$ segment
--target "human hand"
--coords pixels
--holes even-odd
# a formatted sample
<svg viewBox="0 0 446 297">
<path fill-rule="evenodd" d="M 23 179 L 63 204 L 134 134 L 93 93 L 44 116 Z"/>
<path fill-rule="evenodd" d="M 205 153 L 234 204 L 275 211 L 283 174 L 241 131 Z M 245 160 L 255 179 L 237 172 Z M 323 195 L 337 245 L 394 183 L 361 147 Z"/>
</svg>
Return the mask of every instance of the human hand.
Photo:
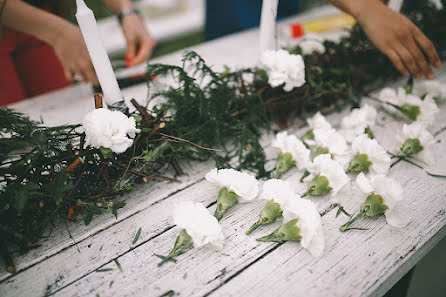
<svg viewBox="0 0 446 297">
<path fill-rule="evenodd" d="M 404 75 L 411 74 L 418 80 L 423 74 L 428 79 L 434 79 L 434 74 L 426 58 L 426 55 L 431 64 L 438 68 L 442 65 L 437 52 L 431 41 L 408 19 L 401 14 L 390 9 L 379 1 L 358 1 L 357 13 L 355 16 L 367 35 L 377 48 L 387 55 L 397 69 Z"/>
<path fill-rule="evenodd" d="M 140 17 L 136 14 L 129 14 L 122 19 L 122 27 L 127 43 L 126 61 L 128 61 L 128 66 L 134 66 L 147 60 L 153 52 L 156 42 L 149 34 L 146 29 Z"/>
<path fill-rule="evenodd" d="M 81 32 L 77 26 L 67 23 L 65 28 L 61 30 L 62 34 L 56 38 L 52 44 L 56 54 L 61 62 L 63 66 L 66 76 L 69 81 L 73 81 L 76 76 L 80 78 L 81 81 L 90 82 L 94 85 L 98 86 L 99 82 Z"/>
</svg>

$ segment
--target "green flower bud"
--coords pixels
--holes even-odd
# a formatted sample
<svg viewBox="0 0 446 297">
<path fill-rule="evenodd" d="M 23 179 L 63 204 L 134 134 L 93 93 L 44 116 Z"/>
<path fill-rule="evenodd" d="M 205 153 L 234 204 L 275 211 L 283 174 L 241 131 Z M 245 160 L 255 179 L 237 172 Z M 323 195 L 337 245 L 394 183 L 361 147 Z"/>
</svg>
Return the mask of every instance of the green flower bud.
<svg viewBox="0 0 446 297">
<path fill-rule="evenodd" d="M 279 204 L 277 203 L 272 199 L 272 200 L 268 201 L 265 206 L 262 210 L 260 214 L 260 218 L 258 220 L 246 233 L 248 235 L 252 233 L 255 230 L 262 225 L 266 225 L 275 222 L 278 218 L 282 216 L 282 210 Z"/>
<path fill-rule="evenodd" d="M 368 160 L 368 156 L 365 154 L 361 154 L 357 153 L 350 163 L 346 173 L 354 173 L 367 172 L 369 168 L 372 164 L 373 163 Z"/>
<path fill-rule="evenodd" d="M 238 200 L 238 195 L 233 192 L 228 190 L 228 188 L 224 187 L 222 188 L 221 188 L 218 194 L 217 203 L 217 207 L 214 215 L 219 221 L 223 216 Z"/>
<path fill-rule="evenodd" d="M 168 262 L 172 262 L 176 263 L 177 260 L 174 258 L 182 254 L 188 250 L 193 247 L 193 241 L 192 239 L 186 231 L 185 229 L 182 229 L 175 242 L 174 248 L 169 252 L 168 256 L 163 256 L 155 254 L 155 256 L 156 256 L 163 260 L 158 264 L 158 268 L 159 267 Z"/>
<path fill-rule="evenodd" d="M 369 126 L 367 126 L 364 131 L 365 134 L 369 136 L 368 137 L 371 139 L 372 139 L 376 138 L 374 137 L 374 133 L 373 132 Z"/>
<path fill-rule="evenodd" d="M 401 112 L 405 115 L 410 119 L 414 121 L 415 121 L 420 114 L 421 113 L 420 108 L 420 107 L 415 105 L 403 104 L 405 105 L 401 106 Z"/>
<path fill-rule="evenodd" d="M 257 241 L 270 242 L 279 242 L 279 243 L 287 241 L 293 241 L 298 242 L 303 238 L 300 234 L 300 228 L 296 225 L 298 221 L 298 219 L 296 218 L 283 225 L 271 234 L 257 239 Z"/>
<path fill-rule="evenodd" d="M 362 205 L 360 211 L 360 216 L 366 216 L 371 217 L 382 214 L 389 208 L 384 204 L 384 202 L 383 198 L 379 195 L 373 194 L 368 195 L 365 202 Z"/>
<path fill-rule="evenodd" d="M 112 150 L 110 148 L 100 147 L 100 150 L 104 158 L 104 159 L 108 159 L 112 154 Z"/>
<path fill-rule="evenodd" d="M 326 147 L 317 147 L 315 152 L 314 155 L 313 159 L 320 155 L 326 154 L 330 154 L 329 149 Z"/>
<path fill-rule="evenodd" d="M 275 178 L 279 179 L 281 176 L 291 168 L 296 165 L 296 163 L 293 159 L 293 157 L 291 153 L 279 153 L 276 163 L 276 167 Z"/>
<path fill-rule="evenodd" d="M 329 186 L 329 182 L 328 180 L 325 176 L 317 175 L 316 175 L 310 183 L 307 192 L 306 192 L 301 196 L 304 197 L 308 195 L 315 196 L 322 196 L 328 194 L 332 189 L 333 188 Z"/>
<path fill-rule="evenodd" d="M 408 139 L 406 139 L 406 140 L 401 147 L 401 153 L 403 157 L 409 157 L 418 153 L 422 151 L 424 148 L 419 140 L 420 139 L 416 139 L 410 138 Z"/>
</svg>

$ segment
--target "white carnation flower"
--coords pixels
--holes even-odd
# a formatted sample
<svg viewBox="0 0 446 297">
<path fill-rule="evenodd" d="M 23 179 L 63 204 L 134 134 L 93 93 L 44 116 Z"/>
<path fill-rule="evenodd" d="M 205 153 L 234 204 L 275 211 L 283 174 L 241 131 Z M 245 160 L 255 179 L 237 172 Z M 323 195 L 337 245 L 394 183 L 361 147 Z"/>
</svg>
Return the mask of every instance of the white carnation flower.
<svg viewBox="0 0 446 297">
<path fill-rule="evenodd" d="M 263 190 L 260 199 L 267 200 L 267 201 L 272 200 L 280 205 L 282 209 L 286 205 L 291 201 L 294 200 L 300 199 L 300 196 L 297 194 L 295 192 L 289 183 L 289 182 L 277 179 L 272 179 L 265 182 L 263 186 Z"/>
<path fill-rule="evenodd" d="M 132 146 L 135 135 L 141 131 L 136 128 L 136 123 L 134 118 L 128 117 L 120 111 L 111 111 L 107 109 L 101 108 L 100 109 L 96 109 L 86 115 L 82 121 L 82 125 L 86 135 L 86 140 L 85 138 L 86 145 L 90 145 L 96 148 L 108 148 L 117 153 L 122 153 Z"/>
<path fill-rule="evenodd" d="M 272 146 L 280 150 L 282 154 L 290 153 L 297 166 L 299 169 L 306 168 L 310 160 L 310 156 L 311 150 L 307 149 L 301 140 L 294 135 L 288 135 L 286 131 L 278 133 L 272 143 Z"/>
<path fill-rule="evenodd" d="M 440 102 L 446 100 L 446 85 L 445 83 L 441 83 L 437 81 L 424 80 L 424 81 L 419 82 L 415 82 L 415 83 L 413 87 L 413 93 L 420 97 L 423 97 L 429 94 L 430 95 L 438 102 Z"/>
<path fill-rule="evenodd" d="M 283 212 L 284 220 L 284 224 L 297 218 L 297 222 L 296 224 L 300 231 L 301 240 L 300 242 L 303 248 L 307 249 L 314 257 L 318 257 L 322 256 L 325 245 L 325 241 L 322 226 L 321 217 L 314 203 L 305 199 L 294 199 L 284 206 Z"/>
<path fill-rule="evenodd" d="M 299 43 L 299 47 L 301 48 L 302 52 L 303 55 L 307 55 L 311 54 L 315 52 L 322 54 L 325 53 L 325 48 L 322 42 L 315 40 L 310 39 L 306 39 Z"/>
<path fill-rule="evenodd" d="M 324 154 L 316 157 L 313 162 L 309 168 L 309 171 L 315 176 L 320 176 L 325 177 L 328 181 L 328 186 L 332 189 L 328 191 L 334 196 L 350 181 L 349 177 L 345 173 L 343 168 L 337 161 L 333 160 L 329 154 Z M 311 190 L 308 194 L 312 195 Z M 310 185 L 311 188 L 311 182 Z"/>
<path fill-rule="evenodd" d="M 256 178 L 246 173 L 241 172 L 233 169 L 222 169 L 218 170 L 215 168 L 206 174 L 205 178 L 210 182 L 215 184 L 219 186 L 228 188 L 228 190 L 233 192 L 238 195 L 238 203 L 244 203 L 249 202 L 256 198 L 258 193 L 258 182 Z"/>
<path fill-rule="evenodd" d="M 426 164 L 430 165 L 434 163 L 433 151 L 434 139 L 432 135 L 426 130 L 425 126 L 421 123 L 416 122 L 411 124 L 404 124 L 401 134 L 397 135 L 397 140 L 404 154 L 405 153 L 410 155 L 408 156 L 426 163 Z"/>
<path fill-rule="evenodd" d="M 283 49 L 276 51 L 266 51 L 262 54 L 261 61 L 269 77 L 269 84 L 273 87 L 278 87 L 282 85 L 284 90 L 288 92 L 292 90 L 296 87 L 302 86 L 305 82 L 305 67 L 303 59 L 301 55 L 293 55 Z"/>
<path fill-rule="evenodd" d="M 393 104 L 403 109 L 400 111 L 413 120 L 424 123 L 428 125 L 432 124 L 435 119 L 435 115 L 439 112 L 439 109 L 435 102 L 429 94 L 422 101 L 420 97 L 413 94 L 406 94 L 406 91 L 402 88 L 400 88 L 396 91 L 390 88 L 386 88 L 381 91 L 380 96 L 380 100 Z M 408 109 L 406 107 L 417 107 L 418 110 Z"/>
<path fill-rule="evenodd" d="M 401 185 L 396 181 L 383 175 L 376 175 L 369 180 L 362 172 L 356 179 L 356 183 L 362 192 L 367 195 L 373 194 L 374 195 L 378 195 L 383 199 L 383 203 L 387 208 L 384 212 L 387 223 L 395 227 L 403 227 L 408 224 L 412 217 L 412 211 L 404 201 L 404 191 Z"/>
<path fill-rule="evenodd" d="M 374 139 L 370 139 L 367 135 L 363 134 L 355 139 L 352 144 L 352 151 L 355 156 L 360 155 L 367 155 L 367 160 L 371 163 L 369 168 L 376 174 L 387 174 L 390 168 L 391 159 L 384 148 Z"/>
<path fill-rule="evenodd" d="M 188 201 L 184 201 L 175 205 L 173 213 L 173 217 L 174 223 L 181 228 L 186 230 L 187 234 L 192 238 L 194 247 L 198 248 L 207 245 L 214 247 L 219 249 L 223 247 L 224 241 L 224 236 L 220 225 L 215 217 L 211 215 L 204 205 L 201 203 L 196 203 Z"/>
<path fill-rule="evenodd" d="M 366 103 L 363 107 L 354 109 L 346 116 L 342 120 L 340 133 L 345 137 L 346 141 L 350 143 L 358 136 L 365 133 L 367 128 L 372 128 L 375 122 L 377 115 L 376 109 Z"/>
</svg>

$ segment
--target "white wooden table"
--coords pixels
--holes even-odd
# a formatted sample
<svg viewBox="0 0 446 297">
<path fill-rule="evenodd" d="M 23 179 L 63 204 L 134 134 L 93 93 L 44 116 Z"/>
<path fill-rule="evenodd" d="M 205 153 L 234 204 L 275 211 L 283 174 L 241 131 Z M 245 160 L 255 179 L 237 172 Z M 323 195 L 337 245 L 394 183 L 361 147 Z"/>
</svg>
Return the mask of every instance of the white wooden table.
<svg viewBox="0 0 446 297">
<path fill-rule="evenodd" d="M 277 224 L 265 227 L 249 236 L 244 233 L 256 219 L 264 203 L 260 201 L 236 206 L 227 213 L 221 222 L 226 239 L 224 249 L 218 252 L 205 249 L 194 249 L 179 257 L 177 264 L 169 263 L 158 269 L 154 253 L 167 254 L 172 247 L 180 229 L 172 224 L 171 214 L 172 206 L 179 201 L 188 200 L 202 202 L 213 212 L 215 208 L 216 189 L 204 179 L 204 174 L 214 166 L 213 162 L 181 164 L 187 175 L 180 178 L 182 183 L 157 182 L 143 185 L 124 197 L 127 204 L 116 219 L 109 214 L 104 214 L 94 219 L 88 227 L 80 221 L 69 225 L 72 238 L 68 236 L 65 225 L 59 222 L 49 232 L 50 236 L 42 238 L 39 247 L 15 258 L 17 273 L 13 276 L 2 270 L 0 274 L 0 296 L 158 296 L 170 290 L 185 296 L 381 296 L 418 262 L 446 233 L 446 180 L 431 177 L 419 169 L 404 162 L 399 163 L 391 169 L 390 176 L 398 180 L 404 187 L 407 199 L 414 212 L 414 219 L 405 229 L 399 229 L 386 225 L 384 217 L 360 221 L 369 231 L 340 233 L 338 229 L 346 220 L 345 216 L 335 217 L 336 209 L 331 209 L 328 198 L 310 198 L 316 203 L 321 214 L 326 241 L 326 247 L 323 257 L 315 259 L 297 243 L 259 243 L 255 239 L 277 228 Z M 38 119 L 41 115 L 48 125 L 79 122 L 83 115 L 93 108 L 92 93 L 88 85 L 78 85 L 12 106 Z M 252 66 L 256 62 L 258 31 L 248 31 L 193 48 L 213 65 Z M 394 134 L 403 125 L 379 109 L 378 123 L 374 132 L 378 140 L 389 150 L 395 146 Z M 446 132 L 436 136 L 435 152 L 436 164 L 428 169 L 439 174 L 446 174 Z M 298 182 L 301 172 L 293 170 L 283 177 L 291 182 L 299 193 L 303 192 L 306 185 Z M 140 85 L 124 91 L 125 97 L 146 96 L 146 85 Z M 437 121 L 431 131 L 435 132 L 446 125 L 446 106 L 443 105 Z M 277 154 L 270 146 L 272 135 L 266 135 L 261 139 L 270 160 Z M 297 119 L 290 130 L 301 136 L 306 130 L 303 119 Z M 178 53 L 155 60 L 159 62 L 178 64 L 182 55 Z M 329 121 L 336 126 L 344 113 L 328 115 Z M 331 8 L 303 15 L 306 18 L 333 12 Z M 132 242 L 139 227 L 143 229 L 139 239 L 133 246 Z M 352 210 L 356 203 L 352 202 L 345 208 Z M 107 272 L 96 272 L 106 268 L 114 268 Z M 122 272 L 117 268 L 116 260 L 122 268 Z"/>
</svg>

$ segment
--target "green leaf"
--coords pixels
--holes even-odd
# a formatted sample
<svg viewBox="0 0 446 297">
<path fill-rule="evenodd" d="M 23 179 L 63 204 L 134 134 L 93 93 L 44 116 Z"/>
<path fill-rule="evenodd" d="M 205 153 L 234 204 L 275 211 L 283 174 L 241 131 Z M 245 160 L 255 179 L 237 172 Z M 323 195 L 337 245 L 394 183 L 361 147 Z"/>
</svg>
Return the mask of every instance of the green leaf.
<svg viewBox="0 0 446 297">
<path fill-rule="evenodd" d="M 118 209 L 125 207 L 126 203 L 125 201 L 117 201 L 113 202 L 108 202 L 107 207 L 106 213 L 112 213 L 115 217 L 117 220 L 118 216 Z"/>
<path fill-rule="evenodd" d="M 97 269 L 96 272 L 107 272 L 115 270 L 112 268 L 105 268 L 103 269 Z"/>
<path fill-rule="evenodd" d="M 116 258 L 114 261 L 117 267 L 122 274 L 123 271 L 121 265 Z"/>
<path fill-rule="evenodd" d="M 141 234 L 142 228 L 140 227 L 137 231 L 137 232 L 132 242 L 132 245 L 136 244 L 136 243 L 138 240 Z"/>
<path fill-rule="evenodd" d="M 171 290 L 168 291 L 159 296 L 160 297 L 173 297 L 175 295 L 175 291 Z"/>
<path fill-rule="evenodd" d="M 88 202 L 87 204 L 86 202 L 86 206 L 83 213 L 83 220 L 85 225 L 89 225 L 94 215 L 96 215 L 101 214 L 101 210 L 92 202 Z"/>
</svg>

